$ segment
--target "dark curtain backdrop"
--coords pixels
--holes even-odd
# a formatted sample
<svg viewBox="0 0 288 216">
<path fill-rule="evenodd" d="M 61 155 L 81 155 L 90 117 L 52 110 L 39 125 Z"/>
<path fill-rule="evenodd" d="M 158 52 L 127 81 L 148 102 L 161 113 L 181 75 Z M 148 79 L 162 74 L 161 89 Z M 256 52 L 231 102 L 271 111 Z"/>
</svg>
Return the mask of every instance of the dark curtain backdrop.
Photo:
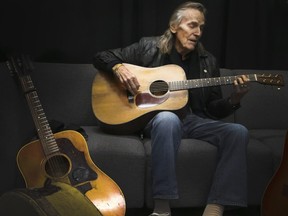
<svg viewBox="0 0 288 216">
<path fill-rule="evenodd" d="M 91 63 L 93 54 L 97 51 L 124 46 L 134 42 L 143 36 L 150 36 L 162 34 L 167 27 L 169 17 L 173 9 L 183 1 L 179 0 L 76 0 L 51 0 L 47 1 L 33 0 L 1 0 L 0 22 L 1 26 L 0 41 L 0 58 L 4 61 L 6 53 L 21 52 L 32 55 L 35 61 L 77 63 Z M 262 69 L 288 69 L 288 0 L 203 0 L 202 2 L 208 8 L 207 23 L 202 40 L 207 49 L 218 58 L 220 67 L 231 68 Z"/>
</svg>

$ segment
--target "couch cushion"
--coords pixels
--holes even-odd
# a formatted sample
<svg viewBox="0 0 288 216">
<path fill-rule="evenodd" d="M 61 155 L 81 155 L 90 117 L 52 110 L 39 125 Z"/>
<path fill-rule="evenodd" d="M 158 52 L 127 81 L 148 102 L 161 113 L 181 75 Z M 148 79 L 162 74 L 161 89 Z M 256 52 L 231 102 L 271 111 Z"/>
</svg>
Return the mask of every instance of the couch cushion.
<svg viewBox="0 0 288 216">
<path fill-rule="evenodd" d="M 268 147 L 262 142 L 254 138 L 250 138 L 249 143 L 247 149 L 247 164 L 248 172 L 247 170 L 248 176 L 248 205 L 260 205 L 263 193 L 268 183 L 274 172 L 273 163 L 273 156 L 271 151 L 269 147 Z"/>
<path fill-rule="evenodd" d="M 265 146 L 269 148 L 272 154 L 273 158 L 274 172 L 278 167 L 282 158 L 283 149 L 284 147 L 287 130 L 265 129 L 255 129 L 249 131 L 251 139 L 255 139 L 261 141 Z"/>
<path fill-rule="evenodd" d="M 171 207 L 186 207 L 190 206 L 197 207 L 204 206 L 206 202 L 217 161 L 217 148 L 210 144 L 199 140 L 189 139 L 183 139 L 179 149 L 177 161 L 177 174 L 179 190 L 179 199 L 171 202 Z M 247 150 L 248 185 L 249 197 L 248 201 L 249 205 L 259 205 L 265 188 L 274 172 L 273 163 L 273 156 L 270 148 L 260 141 L 252 138 L 249 142 Z M 150 140 L 146 140 L 144 144 L 146 153 L 148 157 L 147 182 L 146 181 L 147 188 L 146 201 L 149 208 L 153 206 L 151 186 L 151 166 L 150 162 L 151 148 L 151 144 Z"/>
<path fill-rule="evenodd" d="M 144 197 L 145 165 L 145 154 L 143 144 L 136 136 L 120 136 L 105 134 L 98 127 L 92 126 L 84 126 L 82 127 L 88 135 L 88 145 L 90 153 L 92 159 L 99 168 L 116 182 L 124 194 L 127 207 L 132 208 L 141 208 L 144 204 Z"/>
</svg>

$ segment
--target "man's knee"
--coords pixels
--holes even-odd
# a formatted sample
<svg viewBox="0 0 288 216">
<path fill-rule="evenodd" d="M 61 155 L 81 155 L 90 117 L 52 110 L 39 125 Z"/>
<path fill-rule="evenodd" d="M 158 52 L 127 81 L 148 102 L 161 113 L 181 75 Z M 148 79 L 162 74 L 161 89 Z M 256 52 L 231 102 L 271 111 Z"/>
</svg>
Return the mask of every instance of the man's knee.
<svg viewBox="0 0 288 216">
<path fill-rule="evenodd" d="M 237 135 L 243 137 L 248 138 L 249 134 L 249 132 L 247 128 L 243 125 L 234 123 L 235 124 L 231 124 L 227 127 L 230 132 L 231 133 L 233 133 L 236 137 Z"/>
<path fill-rule="evenodd" d="M 158 125 L 162 125 L 166 127 L 181 127 L 181 121 L 177 115 L 175 113 L 167 111 L 162 111 L 155 116 L 154 120 L 154 124 Z"/>
</svg>

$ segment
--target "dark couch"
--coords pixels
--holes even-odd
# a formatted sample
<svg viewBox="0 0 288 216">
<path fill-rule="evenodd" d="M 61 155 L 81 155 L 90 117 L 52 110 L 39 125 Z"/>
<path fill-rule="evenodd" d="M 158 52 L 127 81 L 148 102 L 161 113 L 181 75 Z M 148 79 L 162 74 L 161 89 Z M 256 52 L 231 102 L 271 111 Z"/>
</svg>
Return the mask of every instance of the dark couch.
<svg viewBox="0 0 288 216">
<path fill-rule="evenodd" d="M 74 124 L 82 127 L 88 135 L 88 144 L 91 156 L 95 163 L 99 167 L 119 185 L 125 196 L 127 207 L 132 208 L 152 207 L 150 164 L 149 158 L 151 149 L 150 140 L 142 140 L 136 135 L 111 135 L 103 133 L 99 128 L 97 120 L 93 113 L 91 103 L 91 89 L 93 80 L 97 71 L 91 64 L 84 64 L 35 63 L 35 69 L 31 75 L 35 85 L 41 102 L 48 119 L 58 121 L 68 125 Z M 278 88 L 251 82 L 251 90 L 243 100 L 242 107 L 223 121 L 236 122 L 244 125 L 250 130 L 250 140 L 248 148 L 248 167 L 249 205 L 260 205 L 262 196 L 266 186 L 280 162 L 286 131 L 288 127 L 288 86 Z M 28 143 L 35 134 L 34 125 L 25 99 L 20 87 L 7 69 L 5 63 L 0 63 L 0 95 L 2 100 L 0 108 L 1 130 L 1 193 L 16 187 L 23 187 L 23 182 L 16 165 L 16 153 L 23 144 Z M 183 139 L 179 151 L 177 162 L 177 171 L 179 186 L 180 199 L 172 202 L 172 207 L 199 207 L 204 206 L 215 167 L 217 154 L 217 149 L 208 143 L 193 139 Z M 282 74 L 287 81 L 288 73 L 284 71 L 237 70 L 221 69 L 222 75 L 233 75 L 251 73 L 263 73 Z M 232 86 L 223 86 L 224 95 L 230 94 Z"/>
</svg>

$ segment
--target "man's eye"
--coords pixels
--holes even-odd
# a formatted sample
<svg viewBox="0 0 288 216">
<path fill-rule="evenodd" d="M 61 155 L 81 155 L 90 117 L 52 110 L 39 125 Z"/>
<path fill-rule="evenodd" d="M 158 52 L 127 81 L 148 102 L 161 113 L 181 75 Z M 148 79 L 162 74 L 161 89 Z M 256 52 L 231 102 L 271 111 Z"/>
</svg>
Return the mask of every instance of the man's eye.
<svg viewBox="0 0 288 216">
<path fill-rule="evenodd" d="M 195 28 L 196 26 L 196 25 L 192 23 L 190 24 L 189 25 L 190 28 Z"/>
</svg>

